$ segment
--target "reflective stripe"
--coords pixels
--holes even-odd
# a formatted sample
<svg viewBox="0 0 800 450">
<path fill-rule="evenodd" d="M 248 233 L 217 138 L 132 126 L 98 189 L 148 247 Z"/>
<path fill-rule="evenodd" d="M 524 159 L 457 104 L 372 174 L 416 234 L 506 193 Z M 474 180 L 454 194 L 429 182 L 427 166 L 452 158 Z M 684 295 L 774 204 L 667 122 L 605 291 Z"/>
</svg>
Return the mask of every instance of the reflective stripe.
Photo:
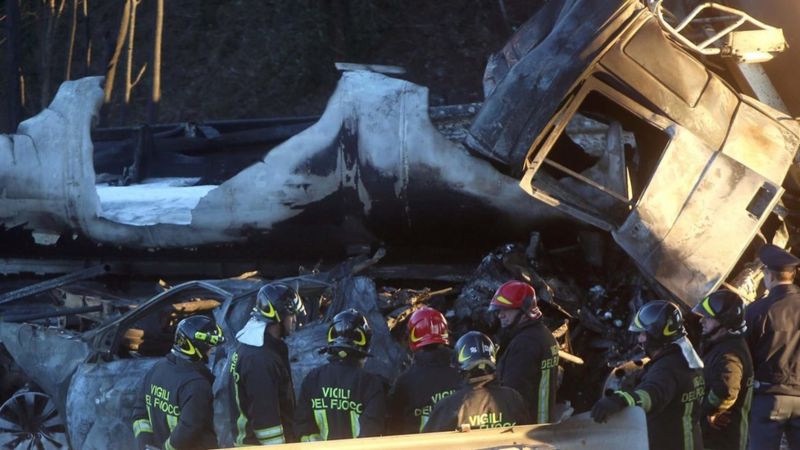
<svg viewBox="0 0 800 450">
<path fill-rule="evenodd" d="M 360 421 L 359 414 L 351 410 L 350 415 L 351 429 L 352 437 L 355 438 L 359 437 L 360 433 Z"/>
<path fill-rule="evenodd" d="M 165 441 L 164 446 L 164 450 L 177 450 L 171 443 L 169 438 Z"/>
<path fill-rule="evenodd" d="M 539 387 L 539 389 L 537 419 L 537 423 L 545 423 L 549 422 L 549 407 L 550 385 L 550 369 L 546 369 L 542 371 Z"/>
<path fill-rule="evenodd" d="M 283 444 L 285 443 L 285 439 L 283 435 L 267 439 L 259 439 L 259 442 L 263 445 L 270 445 Z"/>
<path fill-rule="evenodd" d="M 420 423 L 419 432 L 421 433 L 428 422 L 430 418 L 430 416 L 424 415 L 422 415 L 420 419 Z"/>
<path fill-rule="evenodd" d="M 710 304 L 710 298 L 706 297 L 701 304 L 702 304 L 702 306 L 709 315 L 709 317 L 714 318 L 715 314 L 713 310 L 711 309 Z"/>
<path fill-rule="evenodd" d="M 320 432 L 319 434 L 320 440 L 328 440 L 329 430 L 326 410 L 322 409 L 315 409 L 314 411 L 315 421 Z"/>
<path fill-rule="evenodd" d="M 634 406 L 636 405 L 636 401 L 634 400 L 633 396 L 628 393 L 624 391 L 615 391 L 614 394 L 619 396 L 626 402 L 628 406 Z"/>
<path fill-rule="evenodd" d="M 172 432 L 177 425 L 178 421 L 178 416 L 171 415 L 167 414 L 166 416 L 168 427 L 170 432 Z"/>
<path fill-rule="evenodd" d="M 311 435 L 306 435 L 301 437 L 300 441 L 303 442 L 312 442 L 321 441 L 323 440 L 319 434 L 313 434 Z"/>
<path fill-rule="evenodd" d="M 694 446 L 693 429 L 692 413 L 694 402 L 689 401 L 685 403 L 684 413 L 682 419 L 682 430 L 683 434 L 684 450 L 693 450 Z"/>
<path fill-rule="evenodd" d="M 149 433 L 153 433 L 152 427 L 150 421 L 146 419 L 139 419 L 133 422 L 133 430 L 135 438 L 141 433 L 145 432 Z"/>
<path fill-rule="evenodd" d="M 739 449 L 743 450 L 747 447 L 749 427 L 749 419 L 753 394 L 753 389 L 752 382 L 750 382 L 747 388 L 745 400 L 742 406 L 741 412 L 740 427 Z"/>
<path fill-rule="evenodd" d="M 236 446 L 243 446 L 246 435 L 246 429 L 248 421 L 241 407 L 238 385 L 238 373 L 233 372 L 233 382 L 236 406 L 239 412 L 239 415 L 236 421 L 237 430 L 238 432 L 234 444 Z M 234 353 L 232 357 L 237 357 L 238 353 Z"/>
<path fill-rule="evenodd" d="M 642 407 L 645 412 L 649 412 L 652 407 L 652 403 L 651 398 L 648 392 L 644 390 L 640 389 L 633 392 L 638 397 L 637 405 Z"/>
<path fill-rule="evenodd" d="M 276 425 L 276 426 L 255 430 L 254 431 L 255 436 L 260 440 L 274 437 L 283 435 L 284 431 L 282 425 Z"/>
</svg>

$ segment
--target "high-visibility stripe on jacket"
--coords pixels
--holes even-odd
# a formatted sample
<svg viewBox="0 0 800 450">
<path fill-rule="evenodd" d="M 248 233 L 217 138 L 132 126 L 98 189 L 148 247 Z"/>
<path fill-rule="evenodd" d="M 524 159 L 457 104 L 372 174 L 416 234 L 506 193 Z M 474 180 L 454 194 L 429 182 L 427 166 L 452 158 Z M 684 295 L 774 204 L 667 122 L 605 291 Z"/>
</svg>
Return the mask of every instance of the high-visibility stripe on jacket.
<svg viewBox="0 0 800 450">
<path fill-rule="evenodd" d="M 548 423 L 554 421 L 552 416 L 556 398 L 559 358 L 558 353 L 559 347 L 551 332 L 538 320 L 520 323 L 512 332 L 509 342 L 504 346 L 505 342 L 501 343 L 497 366 L 497 375 L 502 384 L 516 390 L 522 397 L 534 423 Z"/>
<path fill-rule="evenodd" d="M 213 377 L 202 363 L 185 360 L 170 354 L 161 360 L 146 374 L 137 394 L 133 415 L 133 431 L 139 448 L 143 450 L 147 444 L 167 449 L 203 449 L 216 447 L 216 437 L 213 431 L 213 416 L 211 386 Z"/>
</svg>

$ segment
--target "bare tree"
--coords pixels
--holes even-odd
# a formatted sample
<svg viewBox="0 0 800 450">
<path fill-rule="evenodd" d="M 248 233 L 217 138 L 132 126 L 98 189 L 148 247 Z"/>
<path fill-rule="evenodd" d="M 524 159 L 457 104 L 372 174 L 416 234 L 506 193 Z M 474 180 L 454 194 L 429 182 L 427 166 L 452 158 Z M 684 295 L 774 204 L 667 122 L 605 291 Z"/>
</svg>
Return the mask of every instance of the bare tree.
<svg viewBox="0 0 800 450">
<path fill-rule="evenodd" d="M 157 121 L 159 107 L 161 95 L 161 55 L 163 28 L 164 8 L 164 0 L 157 0 L 156 18 L 153 49 L 152 66 L 152 88 L 150 101 L 148 107 L 147 119 L 148 123 L 153 123 Z"/>
<path fill-rule="evenodd" d="M 88 74 L 90 72 L 92 57 L 92 45 L 93 43 L 91 33 L 90 18 L 88 10 L 89 6 L 89 0 L 83 0 L 83 10 L 84 26 L 86 46 L 86 52 L 84 62 L 85 63 L 84 74 Z"/>
<path fill-rule="evenodd" d="M 78 4 L 79 0 L 72 0 L 72 17 L 70 29 L 70 34 L 68 50 L 66 71 L 65 76 L 65 80 L 70 80 L 71 76 L 72 64 L 76 33 L 77 29 Z"/>
<path fill-rule="evenodd" d="M 145 71 L 147 64 L 143 65 L 135 79 L 132 79 L 133 65 L 134 42 L 136 19 L 136 11 L 141 0 L 133 0 L 131 3 L 127 50 L 126 82 L 125 91 L 125 102 L 126 108 L 130 103 L 131 95 L 133 88 L 140 80 Z"/>
<path fill-rule="evenodd" d="M 104 93 L 104 103 L 109 104 L 112 96 L 116 72 L 120 56 L 125 43 L 125 39 L 128 33 L 130 17 L 131 6 L 134 0 L 126 0 L 123 11 L 115 48 L 113 55 L 109 63 L 105 82 Z"/>
<path fill-rule="evenodd" d="M 7 105 L 7 122 L 4 128 L 9 132 L 14 131 L 21 118 L 22 101 L 20 81 L 21 77 L 19 48 L 20 20 L 20 16 L 18 0 L 6 0 L 6 18 L 5 22 L 7 59 L 5 64 L 7 89 L 6 95 Z"/>
<path fill-rule="evenodd" d="M 66 0 L 61 0 L 57 9 L 56 4 L 56 0 L 43 0 L 43 4 L 44 8 L 42 12 L 45 18 L 43 25 L 42 37 L 40 43 L 40 71 L 41 75 L 40 96 L 40 107 L 43 109 L 49 104 L 51 95 L 52 52 L 58 20 L 64 8 Z"/>
</svg>

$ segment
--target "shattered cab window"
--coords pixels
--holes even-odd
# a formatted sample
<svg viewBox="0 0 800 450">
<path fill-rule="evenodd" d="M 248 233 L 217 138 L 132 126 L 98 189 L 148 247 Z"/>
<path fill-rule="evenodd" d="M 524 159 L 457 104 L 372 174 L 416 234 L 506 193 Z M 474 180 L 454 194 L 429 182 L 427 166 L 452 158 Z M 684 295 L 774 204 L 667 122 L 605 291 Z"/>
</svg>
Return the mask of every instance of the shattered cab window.
<svg viewBox="0 0 800 450">
<path fill-rule="evenodd" d="M 669 140 L 669 136 L 663 131 L 598 93 L 590 92 L 586 97 L 550 150 L 534 178 L 534 184 L 557 199 L 616 226 L 621 225 L 632 209 L 649 181 Z"/>
</svg>

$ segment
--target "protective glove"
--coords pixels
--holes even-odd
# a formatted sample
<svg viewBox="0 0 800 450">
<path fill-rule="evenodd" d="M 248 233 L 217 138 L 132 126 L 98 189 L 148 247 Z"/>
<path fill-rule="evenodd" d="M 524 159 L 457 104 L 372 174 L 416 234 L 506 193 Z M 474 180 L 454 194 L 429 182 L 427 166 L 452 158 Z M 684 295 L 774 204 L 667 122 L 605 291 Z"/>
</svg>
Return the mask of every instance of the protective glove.
<svg viewBox="0 0 800 450">
<path fill-rule="evenodd" d="M 591 411 L 591 418 L 598 423 L 605 423 L 610 416 L 617 413 L 628 406 L 626 401 L 621 396 L 614 394 L 607 396 L 600 399 L 593 407 Z"/>
<path fill-rule="evenodd" d="M 729 426 L 731 422 L 731 415 L 730 411 L 725 411 L 714 415 L 710 415 L 706 417 L 708 423 L 713 429 L 717 430 L 721 430 Z"/>
</svg>

